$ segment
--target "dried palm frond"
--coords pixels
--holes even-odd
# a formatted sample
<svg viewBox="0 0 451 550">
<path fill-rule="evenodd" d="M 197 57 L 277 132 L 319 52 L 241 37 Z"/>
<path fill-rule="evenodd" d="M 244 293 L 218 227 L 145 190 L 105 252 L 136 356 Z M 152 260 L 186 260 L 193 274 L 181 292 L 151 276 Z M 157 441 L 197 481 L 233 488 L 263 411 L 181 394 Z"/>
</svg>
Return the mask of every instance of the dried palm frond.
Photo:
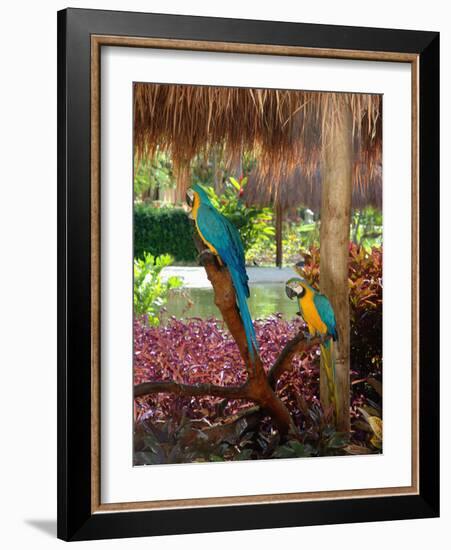
<svg viewBox="0 0 451 550">
<path fill-rule="evenodd" d="M 305 91 L 140 83 L 134 83 L 134 140 L 137 159 L 153 157 L 158 150 L 171 153 L 179 194 L 184 197 L 184 192 L 189 183 L 191 161 L 198 155 L 208 155 L 216 146 L 223 149 L 225 158 L 234 159 L 250 151 L 258 159 L 258 168 L 248 192 L 256 200 L 261 193 L 265 198 L 262 202 L 282 200 L 283 187 L 288 180 L 299 181 L 302 187 L 317 186 L 323 136 L 334 122 L 333 114 L 339 102 L 345 102 L 353 115 L 354 179 L 360 194 L 372 184 L 381 162 L 381 146 L 382 132 L 381 99 L 380 95 Z"/>
</svg>

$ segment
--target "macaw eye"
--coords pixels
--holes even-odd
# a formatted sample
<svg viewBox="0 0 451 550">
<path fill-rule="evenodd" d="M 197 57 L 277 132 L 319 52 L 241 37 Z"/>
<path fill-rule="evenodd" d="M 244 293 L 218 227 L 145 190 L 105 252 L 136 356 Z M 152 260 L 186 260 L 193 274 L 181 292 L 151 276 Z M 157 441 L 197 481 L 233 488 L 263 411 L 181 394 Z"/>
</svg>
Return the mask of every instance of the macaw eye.
<svg viewBox="0 0 451 550">
<path fill-rule="evenodd" d="M 186 201 L 189 207 L 192 207 L 194 203 L 194 192 L 190 189 L 188 189 L 186 193 Z"/>
</svg>

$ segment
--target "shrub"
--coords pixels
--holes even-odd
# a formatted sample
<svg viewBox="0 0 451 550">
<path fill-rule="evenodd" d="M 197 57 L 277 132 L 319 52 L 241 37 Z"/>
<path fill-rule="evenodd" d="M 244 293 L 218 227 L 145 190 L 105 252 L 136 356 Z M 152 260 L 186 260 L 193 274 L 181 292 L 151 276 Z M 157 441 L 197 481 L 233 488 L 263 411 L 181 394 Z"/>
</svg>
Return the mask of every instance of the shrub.
<svg viewBox="0 0 451 550">
<path fill-rule="evenodd" d="M 143 204 L 136 204 L 134 208 L 134 252 L 135 258 L 143 258 L 146 252 L 156 256 L 170 254 L 176 262 L 194 262 L 198 255 L 193 240 L 193 226 L 184 210 L 177 208 L 157 208 Z"/>
<path fill-rule="evenodd" d="M 273 216 L 271 208 L 260 208 L 245 204 L 241 199 L 243 190 L 247 183 L 247 178 L 243 178 L 239 181 L 232 177 L 230 177 L 222 194 L 218 195 L 212 186 L 204 186 L 214 207 L 233 223 L 240 233 L 244 249 L 246 253 L 253 247 L 257 246 L 269 246 L 273 241 L 275 230 L 273 224 Z"/>
<path fill-rule="evenodd" d="M 144 202 L 152 200 L 157 195 L 160 190 L 170 189 L 175 187 L 175 180 L 172 168 L 172 163 L 168 154 L 158 151 L 153 158 L 149 159 L 142 158 L 142 159 L 135 158 L 134 181 L 134 193 L 135 201 Z"/>
<path fill-rule="evenodd" d="M 223 385 L 243 384 L 246 379 L 246 371 L 237 346 L 222 322 L 215 319 L 202 320 L 195 318 L 183 322 L 172 317 L 166 326 L 148 327 L 136 318 L 134 328 L 134 383 L 138 384 L 146 381 L 169 380 L 187 384 L 208 383 Z M 150 413 L 156 419 L 162 420 L 173 417 L 177 410 L 183 409 L 189 418 L 200 419 L 206 417 L 212 419 L 217 415 L 216 406 L 222 399 L 208 396 L 196 398 L 166 394 L 158 394 L 139 401 L 143 415 L 150 405 Z M 294 410 L 298 410 L 295 395 L 303 392 L 308 403 L 318 398 L 318 360 L 317 349 L 313 349 L 307 356 L 296 356 L 293 360 L 293 376 L 288 383 L 285 375 L 281 377 L 278 388 L 284 400 L 289 401 Z M 302 325 L 301 319 L 286 321 L 279 316 L 273 316 L 263 321 L 258 321 L 254 323 L 264 366 L 267 370 L 273 364 L 281 349 L 299 330 Z M 250 404 L 242 401 L 229 400 L 225 414 L 233 414 Z"/>
<path fill-rule="evenodd" d="M 170 289 L 182 286 L 182 280 L 178 277 L 169 277 L 167 281 L 163 282 L 160 276 L 161 270 L 172 263 L 172 258 L 168 255 L 164 255 L 155 257 L 146 252 L 143 259 L 134 259 L 134 313 L 138 316 L 144 316 L 148 324 L 152 326 L 158 326 L 160 322 L 159 317 L 160 310 L 167 300 L 168 294 Z"/>
<path fill-rule="evenodd" d="M 282 251 L 283 263 L 286 265 L 294 264 L 300 260 L 304 251 L 308 251 L 312 246 L 319 246 L 319 223 L 310 223 L 287 221 L 283 223 L 282 236 Z M 258 265 L 274 265 L 276 257 L 276 243 L 274 237 L 271 240 L 267 241 L 261 239 L 253 242 L 251 247 L 246 251 L 246 258 L 249 264 L 254 263 Z M 273 224 L 271 219 L 267 224 Z M 274 228 L 272 227 L 273 234 L 275 234 Z"/>
<path fill-rule="evenodd" d="M 351 416 L 353 428 L 352 447 L 344 449 L 345 439 L 333 428 L 332 409 L 323 411 L 319 401 L 319 348 L 313 346 L 308 354 L 294 356 L 292 369 L 282 375 L 275 390 L 287 407 L 301 433 L 301 445 L 289 442 L 281 446 L 269 419 L 265 419 L 255 433 L 235 433 L 236 439 L 231 442 L 230 435 L 218 439 L 216 448 L 206 444 L 208 440 L 198 431 L 207 427 L 223 423 L 224 419 L 251 407 L 252 403 L 239 400 L 228 400 L 225 406 L 222 398 L 209 396 L 193 397 L 164 393 L 137 398 L 135 402 L 135 464 L 182 462 L 205 460 L 237 460 L 245 458 L 277 458 L 370 452 L 375 452 L 369 443 L 374 434 L 362 419 L 360 410 L 369 402 L 364 394 L 354 386 L 351 402 Z M 134 383 L 169 380 L 187 384 L 210 383 L 227 386 L 244 384 L 246 372 L 236 344 L 221 322 L 215 319 L 179 321 L 173 317 L 166 326 L 148 327 L 136 318 L 134 328 Z M 255 327 L 265 371 L 271 366 L 283 347 L 304 325 L 301 319 L 287 321 L 275 315 L 263 321 L 255 321 Z"/>
</svg>

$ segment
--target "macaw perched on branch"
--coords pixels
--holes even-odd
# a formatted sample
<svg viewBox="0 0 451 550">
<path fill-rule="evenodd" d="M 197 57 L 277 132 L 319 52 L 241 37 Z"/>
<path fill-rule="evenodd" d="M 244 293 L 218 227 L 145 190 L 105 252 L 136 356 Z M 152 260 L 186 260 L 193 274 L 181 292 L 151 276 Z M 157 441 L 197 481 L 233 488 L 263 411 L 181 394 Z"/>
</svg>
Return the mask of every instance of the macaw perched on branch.
<svg viewBox="0 0 451 550">
<path fill-rule="evenodd" d="M 195 184 L 188 190 L 186 199 L 188 204 L 192 209 L 191 213 L 196 225 L 199 236 L 213 254 L 218 258 L 220 265 L 224 265 L 228 268 L 235 291 L 238 307 L 245 331 L 249 354 L 252 362 L 255 358 L 255 351 L 258 351 L 258 345 L 252 321 L 246 300 L 250 295 L 248 283 L 248 278 L 245 267 L 245 259 L 243 246 L 240 235 L 236 227 L 213 206 L 205 190 L 199 184 Z"/>
<path fill-rule="evenodd" d="M 333 343 L 338 340 L 338 337 L 334 312 L 329 300 L 325 295 L 318 292 L 307 283 L 304 279 L 298 278 L 292 278 L 286 282 L 286 294 L 290 299 L 297 298 L 300 310 L 297 314 L 302 316 L 308 327 L 311 336 L 320 335 L 324 341 L 320 345 L 324 368 L 326 373 L 327 381 L 330 396 L 336 412 L 338 403 L 335 376 L 335 368 L 334 347 Z"/>
</svg>

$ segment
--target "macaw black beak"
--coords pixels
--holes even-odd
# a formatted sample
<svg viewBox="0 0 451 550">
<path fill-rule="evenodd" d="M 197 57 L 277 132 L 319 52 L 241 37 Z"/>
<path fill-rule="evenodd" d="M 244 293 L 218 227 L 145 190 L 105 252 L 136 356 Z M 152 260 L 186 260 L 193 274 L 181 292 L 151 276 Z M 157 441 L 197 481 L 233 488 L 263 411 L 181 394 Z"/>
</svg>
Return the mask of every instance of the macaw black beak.
<svg viewBox="0 0 451 550">
<path fill-rule="evenodd" d="M 285 288 L 286 294 L 290 300 L 295 299 L 293 298 L 297 297 L 297 293 L 288 285 L 287 284 Z"/>
<path fill-rule="evenodd" d="M 188 189 L 186 193 L 186 201 L 189 207 L 192 208 L 194 203 L 194 195 L 192 190 Z"/>
</svg>

